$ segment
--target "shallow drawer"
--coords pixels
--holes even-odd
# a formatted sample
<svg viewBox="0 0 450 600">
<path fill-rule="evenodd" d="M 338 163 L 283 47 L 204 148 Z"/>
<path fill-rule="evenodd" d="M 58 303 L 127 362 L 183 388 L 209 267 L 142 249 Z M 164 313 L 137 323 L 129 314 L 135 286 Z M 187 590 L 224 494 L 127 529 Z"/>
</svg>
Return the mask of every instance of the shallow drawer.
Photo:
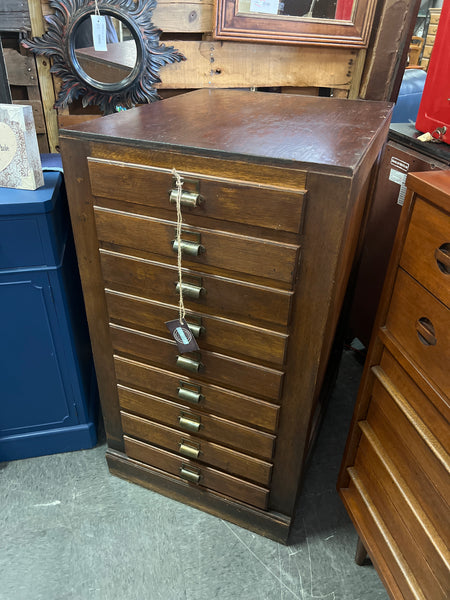
<svg viewBox="0 0 450 600">
<path fill-rule="evenodd" d="M 204 266 L 272 279 L 292 284 L 298 259 L 299 246 L 279 243 L 261 239 L 200 228 L 195 229 L 183 227 L 181 241 L 189 245 L 183 253 L 182 265 L 203 270 Z M 176 236 L 176 223 L 97 207 L 95 213 L 97 233 L 100 241 L 168 257 L 172 264 L 176 264 L 177 254 L 173 247 Z"/>
<path fill-rule="evenodd" d="M 378 566 L 377 570 L 383 577 L 392 598 L 402 598 L 402 600 L 417 600 L 418 590 L 422 591 L 416 579 L 412 576 L 406 561 L 397 544 L 393 535 L 389 530 L 381 517 L 354 467 L 349 467 L 347 471 L 350 477 L 348 488 L 341 488 L 339 491 L 348 512 L 355 526 L 366 543 L 371 556 Z M 427 596 L 422 594 L 422 599 Z"/>
<path fill-rule="evenodd" d="M 284 361 L 288 336 L 283 334 L 233 321 L 187 311 L 186 319 L 200 343 L 202 348 L 240 355 L 253 359 L 260 360 L 282 366 Z M 110 320 L 116 323 L 135 326 L 135 328 L 154 331 L 159 335 L 170 336 L 164 322 L 176 319 L 179 315 L 178 307 L 148 300 L 127 294 L 106 290 L 106 298 Z"/>
<path fill-rule="evenodd" d="M 213 385 L 205 383 L 187 376 L 183 376 L 121 357 L 115 355 L 114 360 L 117 381 L 127 387 L 138 388 L 146 392 L 190 405 L 196 406 L 202 410 L 272 432 L 276 431 L 278 420 L 279 406 Z"/>
<path fill-rule="evenodd" d="M 436 529 L 442 532 L 444 538 L 450 538 L 450 508 L 447 501 L 450 496 L 450 458 L 448 454 L 413 410 L 408 402 L 398 391 L 391 381 L 381 373 L 380 379 L 375 379 L 372 393 L 372 397 L 366 420 L 387 454 Z"/>
<path fill-rule="evenodd" d="M 430 524 L 417 502 L 411 495 L 411 491 L 402 479 L 398 479 L 396 471 L 390 463 L 388 454 L 370 428 L 362 422 L 362 435 L 354 467 L 387 528 L 392 533 L 410 568 L 430 599 L 443 600 L 448 599 L 448 570 L 446 563 L 447 548 L 437 532 Z"/>
<path fill-rule="evenodd" d="M 232 279 L 199 273 L 183 269 L 183 283 L 193 286 L 200 295 L 196 298 L 183 294 L 185 307 L 188 309 L 258 325 L 262 322 L 285 326 L 288 322 L 291 302 L 293 293 L 264 286 L 255 285 Z M 178 272 L 176 267 L 152 261 L 140 259 L 108 251 L 101 250 L 102 269 L 107 288 L 127 292 L 160 301 L 178 303 L 178 293 L 176 289 L 178 278 Z"/>
<path fill-rule="evenodd" d="M 267 509 L 269 491 L 252 483 L 241 480 L 236 477 L 206 466 L 202 466 L 186 458 L 182 458 L 169 452 L 131 438 L 124 436 L 126 454 L 130 457 L 182 478 L 192 484 L 207 488 L 261 509 Z"/>
<path fill-rule="evenodd" d="M 403 271 L 399 269 L 386 323 L 387 328 L 411 357 L 418 366 L 448 397 L 450 393 L 449 365 L 450 361 L 450 313 L 446 307 Z"/>
<path fill-rule="evenodd" d="M 415 203 L 400 263 L 402 267 L 448 307 L 450 306 L 450 215 L 428 203 L 418 198 Z"/>
<path fill-rule="evenodd" d="M 200 195 L 201 201 L 199 205 L 193 208 L 183 207 L 183 213 L 209 217 L 223 221 L 235 222 L 298 233 L 301 229 L 304 197 L 306 193 L 304 189 L 297 191 L 260 185 L 255 185 L 217 178 L 207 178 L 194 174 L 179 172 L 184 179 L 183 190 Z M 176 216 L 176 207 L 169 202 L 170 191 L 177 189 L 171 170 L 126 164 L 121 162 L 88 158 L 92 194 L 98 196 L 170 210 Z"/>
<path fill-rule="evenodd" d="M 114 353 L 125 354 L 133 358 L 137 357 L 166 368 L 172 369 L 182 375 L 194 373 L 200 380 L 205 379 L 215 383 L 267 398 L 276 400 L 280 397 L 283 378 L 283 373 L 279 371 L 210 351 L 204 351 L 179 355 L 175 341 L 169 340 L 113 324 L 109 327 Z"/>
<path fill-rule="evenodd" d="M 212 415 L 141 392 L 119 385 L 118 388 L 120 405 L 122 409 L 178 429 L 194 434 L 203 439 L 208 439 L 268 460 L 272 458 L 275 436 Z"/>
<path fill-rule="evenodd" d="M 380 362 L 380 366 L 385 376 L 395 383 L 395 387 L 402 396 L 406 398 L 411 407 L 443 447 L 447 453 L 450 453 L 450 435 L 448 422 L 450 422 L 450 408 L 448 404 L 448 400 L 442 395 L 433 394 L 427 397 L 395 359 L 390 352 L 384 349 Z"/>
<path fill-rule="evenodd" d="M 251 457 L 214 443 L 189 434 L 121 411 L 121 417 L 124 433 L 138 439 L 166 449 L 187 458 L 216 467 L 228 473 L 268 486 L 270 480 L 272 467 L 270 463 Z"/>
</svg>

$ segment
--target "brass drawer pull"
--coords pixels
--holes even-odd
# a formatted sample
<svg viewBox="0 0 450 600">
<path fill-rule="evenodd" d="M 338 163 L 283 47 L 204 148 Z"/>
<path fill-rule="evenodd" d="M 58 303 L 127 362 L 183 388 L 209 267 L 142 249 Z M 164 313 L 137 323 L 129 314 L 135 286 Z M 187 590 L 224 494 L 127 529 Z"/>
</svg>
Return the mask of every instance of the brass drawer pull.
<svg viewBox="0 0 450 600">
<path fill-rule="evenodd" d="M 198 256 L 205 252 L 205 247 L 198 242 L 187 240 L 181 239 L 181 249 L 182 253 L 187 255 L 194 256 Z M 178 241 L 173 239 L 172 244 L 172 249 L 176 252 L 178 252 Z"/>
<path fill-rule="evenodd" d="M 177 355 L 176 362 L 177 367 L 196 373 L 200 371 L 203 366 L 203 364 L 199 361 L 194 360 L 185 356 Z"/>
<path fill-rule="evenodd" d="M 442 273 L 446 274 L 450 274 L 450 243 L 445 243 L 435 250 L 435 257 L 438 267 Z"/>
<path fill-rule="evenodd" d="M 201 425 L 201 421 L 195 419 L 195 417 L 181 413 L 178 418 L 179 424 L 181 428 L 191 432 L 199 432 Z"/>
<path fill-rule="evenodd" d="M 201 474 L 200 470 L 195 470 L 190 467 L 185 467 L 187 466 L 183 465 L 180 468 L 180 476 L 184 479 L 190 482 L 198 484 L 200 481 Z"/>
<path fill-rule="evenodd" d="M 425 317 L 421 317 L 416 323 L 416 328 L 417 334 L 421 343 L 428 346 L 432 345 L 436 345 L 437 341 L 434 328 L 430 320 Z"/>
<path fill-rule="evenodd" d="M 189 207 L 193 208 L 199 206 L 202 201 L 202 199 L 199 193 L 195 192 L 186 191 L 182 191 L 181 196 L 180 203 L 182 206 Z M 176 204 L 177 201 L 178 191 L 177 189 L 171 189 L 169 195 L 169 199 L 171 204 Z"/>
<path fill-rule="evenodd" d="M 200 446 L 198 445 L 193 445 L 182 440 L 179 444 L 179 453 L 189 458 L 196 459 L 197 459 L 200 453 Z"/>
<path fill-rule="evenodd" d="M 201 335 L 206 333 L 206 331 L 205 327 L 200 324 L 202 323 L 192 323 L 194 322 L 187 321 L 188 326 L 195 338 L 198 339 Z"/>
<path fill-rule="evenodd" d="M 202 395 L 201 390 L 201 386 L 198 385 L 188 384 L 180 380 L 180 387 L 177 388 L 177 394 L 179 398 L 183 400 L 188 402 L 197 404 L 204 399 L 204 395 Z M 189 385 L 189 387 L 186 386 Z"/>
<path fill-rule="evenodd" d="M 204 287 L 183 282 L 181 285 L 182 293 L 183 297 L 186 297 L 195 299 L 199 299 L 202 294 L 207 293 Z M 176 292 L 179 293 L 180 289 L 180 285 L 178 282 L 176 285 Z"/>
</svg>

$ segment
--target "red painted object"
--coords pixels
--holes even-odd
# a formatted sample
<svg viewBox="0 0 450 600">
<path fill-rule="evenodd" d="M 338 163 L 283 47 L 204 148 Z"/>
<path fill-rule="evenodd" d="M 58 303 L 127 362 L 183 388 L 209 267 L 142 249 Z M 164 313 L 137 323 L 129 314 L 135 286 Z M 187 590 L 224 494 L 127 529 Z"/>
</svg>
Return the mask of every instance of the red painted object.
<svg viewBox="0 0 450 600">
<path fill-rule="evenodd" d="M 425 84 L 416 122 L 416 129 L 424 133 L 430 132 L 435 139 L 439 139 L 450 145 L 450 0 L 445 0 L 441 12 L 435 41 L 430 60 Z"/>
<path fill-rule="evenodd" d="M 337 0 L 335 19 L 340 20 L 350 20 L 351 18 L 353 7 L 353 0 Z"/>
</svg>

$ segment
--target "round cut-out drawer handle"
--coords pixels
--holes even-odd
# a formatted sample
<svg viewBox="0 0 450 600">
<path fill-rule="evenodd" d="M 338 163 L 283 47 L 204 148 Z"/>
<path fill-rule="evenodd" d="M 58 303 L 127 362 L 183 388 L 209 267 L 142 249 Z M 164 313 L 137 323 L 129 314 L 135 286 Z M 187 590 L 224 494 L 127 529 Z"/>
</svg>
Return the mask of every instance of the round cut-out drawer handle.
<svg viewBox="0 0 450 600">
<path fill-rule="evenodd" d="M 185 467 L 187 466 L 183 465 L 180 468 L 180 476 L 184 479 L 190 482 L 198 484 L 200 482 L 201 474 L 200 470 L 195 470 L 190 467 Z"/>
<path fill-rule="evenodd" d="M 450 243 L 445 243 L 435 250 L 435 257 L 439 270 L 446 275 L 450 275 Z"/>
<path fill-rule="evenodd" d="M 416 321 L 416 331 L 419 339 L 421 343 L 427 346 L 434 345 L 437 343 L 435 332 L 433 325 L 429 319 L 425 317 L 422 317 Z"/>
<path fill-rule="evenodd" d="M 179 444 L 179 453 L 189 458 L 196 459 L 199 457 L 200 451 L 200 446 L 198 445 L 193 445 L 182 440 Z"/>
<path fill-rule="evenodd" d="M 182 295 L 189 298 L 198 299 L 207 292 L 204 287 L 183 282 L 181 285 Z M 176 292 L 179 293 L 180 289 L 180 284 L 176 282 Z"/>
<path fill-rule="evenodd" d="M 182 191 L 180 200 L 180 204 L 183 206 L 192 208 L 200 205 L 202 201 L 202 198 L 199 193 L 195 192 L 186 191 Z M 178 193 L 178 189 L 171 189 L 169 195 L 169 199 L 171 204 L 176 204 L 177 200 Z"/>
<path fill-rule="evenodd" d="M 192 432 L 199 432 L 201 425 L 201 421 L 195 419 L 195 417 L 188 415 L 182 414 L 179 415 L 178 420 L 180 427 L 185 430 Z"/>
</svg>

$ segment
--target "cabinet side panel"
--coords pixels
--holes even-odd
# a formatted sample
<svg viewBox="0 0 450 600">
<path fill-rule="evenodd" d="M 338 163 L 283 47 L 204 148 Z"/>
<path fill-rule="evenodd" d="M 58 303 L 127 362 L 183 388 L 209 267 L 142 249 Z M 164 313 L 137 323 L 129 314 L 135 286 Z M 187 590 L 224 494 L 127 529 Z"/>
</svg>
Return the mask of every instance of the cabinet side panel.
<svg viewBox="0 0 450 600">
<path fill-rule="evenodd" d="M 60 137 L 60 146 L 64 169 L 69 206 L 83 291 L 93 352 L 108 445 L 115 450 L 123 451 L 123 442 L 112 350 L 109 332 L 105 297 L 98 248 L 90 184 L 86 158 L 89 154 L 90 146 L 87 142 Z"/>
</svg>

